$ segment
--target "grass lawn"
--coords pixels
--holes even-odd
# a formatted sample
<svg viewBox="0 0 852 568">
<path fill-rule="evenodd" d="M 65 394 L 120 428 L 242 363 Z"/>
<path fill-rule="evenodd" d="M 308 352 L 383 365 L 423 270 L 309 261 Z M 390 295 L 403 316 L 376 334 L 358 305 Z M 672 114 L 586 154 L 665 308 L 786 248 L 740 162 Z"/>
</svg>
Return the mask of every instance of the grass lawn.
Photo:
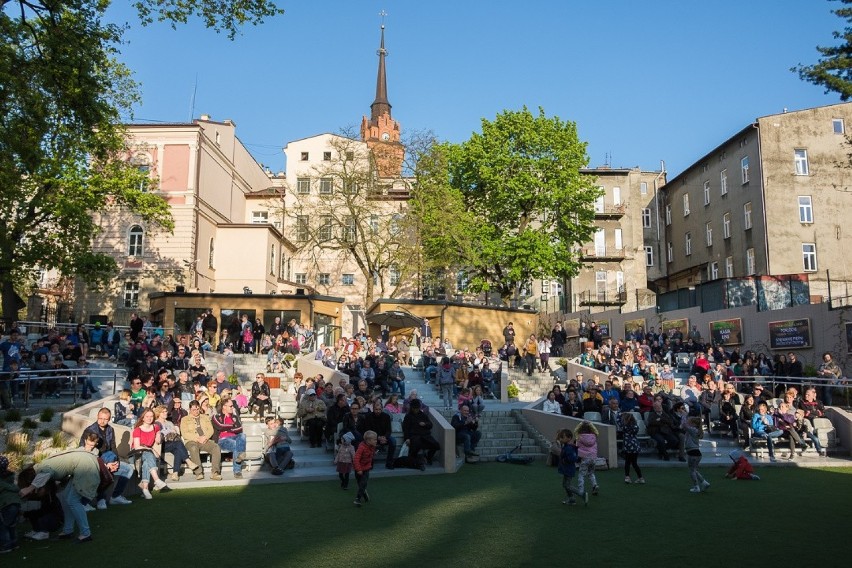
<svg viewBox="0 0 852 568">
<path fill-rule="evenodd" d="M 95 542 L 81 546 L 67 541 L 24 542 L 20 550 L 0 556 L 0 566 L 71 567 L 112 566 L 244 566 L 253 568 L 283 566 L 560 566 L 580 562 L 585 566 L 721 566 L 730 562 L 742 567 L 778 563 L 788 566 L 850 566 L 848 538 L 852 523 L 852 469 L 758 468 L 761 482 L 726 481 L 720 468 L 703 469 L 712 486 L 706 494 L 691 494 L 687 468 L 645 469 L 647 485 L 625 485 L 621 469 L 597 474 L 602 495 L 590 498 L 589 508 L 562 505 L 561 476 L 540 464 L 521 466 L 494 463 L 463 467 L 459 474 L 371 480 L 371 502 L 359 509 L 354 506 L 354 479 L 345 493 L 335 481 L 169 492 L 147 502 L 135 497 L 134 505 L 89 513 Z"/>
</svg>

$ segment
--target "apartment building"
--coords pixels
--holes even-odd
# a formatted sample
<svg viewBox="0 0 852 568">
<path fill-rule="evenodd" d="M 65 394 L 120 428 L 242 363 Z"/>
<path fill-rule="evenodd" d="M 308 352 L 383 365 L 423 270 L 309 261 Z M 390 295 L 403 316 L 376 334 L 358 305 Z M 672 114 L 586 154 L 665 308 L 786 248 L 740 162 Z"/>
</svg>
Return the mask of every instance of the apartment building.
<svg viewBox="0 0 852 568">
<path fill-rule="evenodd" d="M 848 252 L 848 224 L 842 220 L 852 204 L 852 165 L 849 159 L 848 129 L 852 121 L 852 102 L 759 117 L 710 151 L 662 187 L 661 212 L 665 229 L 664 270 L 653 280 L 660 293 L 718 279 L 753 276 L 807 275 L 812 301 L 821 301 L 829 296 L 829 278 L 833 296 L 847 295 L 847 285 L 852 279 L 852 266 Z"/>
<path fill-rule="evenodd" d="M 648 287 L 648 282 L 658 279 L 665 267 L 661 262 L 661 230 L 657 204 L 660 187 L 665 183 L 665 171 L 645 171 L 638 168 L 597 167 L 583 170 L 584 174 L 594 176 L 602 194 L 594 204 L 596 230 L 593 241 L 581 246 L 581 259 L 584 265 L 579 274 L 565 283 L 558 280 L 542 280 L 539 287 L 540 295 L 531 303 L 544 312 L 589 310 L 595 312 L 618 308 L 624 311 L 634 311 L 655 305 L 655 295 Z M 567 306 L 559 298 L 564 292 L 569 301 Z"/>
</svg>

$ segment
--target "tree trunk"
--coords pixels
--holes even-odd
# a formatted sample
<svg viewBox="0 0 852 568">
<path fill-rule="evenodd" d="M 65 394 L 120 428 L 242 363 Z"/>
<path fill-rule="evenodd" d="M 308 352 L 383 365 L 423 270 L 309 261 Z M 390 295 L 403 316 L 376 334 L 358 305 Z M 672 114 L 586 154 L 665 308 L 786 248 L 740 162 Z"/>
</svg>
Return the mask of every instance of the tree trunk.
<svg viewBox="0 0 852 568">
<path fill-rule="evenodd" d="M 19 306 L 18 299 L 15 289 L 11 271 L 0 268 L 0 293 L 2 293 L 2 300 L 3 320 L 6 325 L 7 331 L 12 323 L 17 320 Z"/>
</svg>

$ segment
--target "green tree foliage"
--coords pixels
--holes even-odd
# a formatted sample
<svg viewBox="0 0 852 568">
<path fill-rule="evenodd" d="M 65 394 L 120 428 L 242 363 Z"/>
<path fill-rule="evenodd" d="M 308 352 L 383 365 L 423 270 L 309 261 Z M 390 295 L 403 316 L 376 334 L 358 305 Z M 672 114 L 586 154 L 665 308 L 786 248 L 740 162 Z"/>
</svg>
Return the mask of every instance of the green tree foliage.
<svg viewBox="0 0 852 568">
<path fill-rule="evenodd" d="M 214 0 L 141 0 L 134 3 L 143 24 L 147 25 L 156 20 L 170 22 L 174 29 L 178 23 L 186 23 L 189 17 L 196 17 L 202 20 L 207 27 L 226 34 L 232 40 L 244 24 L 258 25 L 267 18 L 282 14 L 284 10 L 277 7 L 275 2 L 267 0 L 232 0 L 228 1 Z"/>
<path fill-rule="evenodd" d="M 20 307 L 14 284 L 27 279 L 26 273 L 36 269 L 57 269 L 61 274 L 79 276 L 92 285 L 103 283 L 116 272 L 116 262 L 109 256 L 92 252 L 91 242 L 100 228 L 93 223 L 92 212 L 124 207 L 142 219 L 172 229 L 170 210 L 163 198 L 147 191 L 151 182 L 147 175 L 128 163 L 129 153 L 119 119 L 138 99 L 138 92 L 127 68 L 116 60 L 124 27 L 103 21 L 109 0 L 0 0 L 0 221 L 0 284 L 4 318 L 12 320 Z M 270 12 L 267 3 L 245 2 L 143 0 L 138 3 L 144 15 L 181 21 L 203 9 L 208 24 L 233 36 L 234 27 L 244 21 L 254 21 Z"/>
<path fill-rule="evenodd" d="M 524 284 L 534 279 L 575 275 L 580 268 L 579 245 L 590 240 L 594 230 L 593 204 L 599 193 L 592 178 L 579 172 L 587 165 L 586 144 L 580 141 L 574 123 L 546 116 L 542 108 L 536 115 L 525 107 L 519 111 L 504 111 L 492 121 L 482 120 L 482 131 L 461 144 L 440 144 L 428 155 L 418 178 L 418 191 L 427 194 L 418 198 L 432 204 L 420 212 L 425 255 L 451 270 L 463 270 L 468 278 L 468 291 L 497 290 L 505 302 L 516 295 Z"/>
<path fill-rule="evenodd" d="M 837 40 L 843 40 L 840 45 L 824 47 L 817 46 L 817 50 L 822 57 L 818 63 L 810 65 L 804 65 L 800 64 L 791 70 L 797 72 L 802 80 L 824 87 L 826 92 L 837 92 L 843 102 L 852 98 L 852 0 L 831 0 L 840 2 L 845 6 L 831 11 L 849 24 L 842 32 L 838 31 L 833 32 L 833 37 Z"/>
</svg>

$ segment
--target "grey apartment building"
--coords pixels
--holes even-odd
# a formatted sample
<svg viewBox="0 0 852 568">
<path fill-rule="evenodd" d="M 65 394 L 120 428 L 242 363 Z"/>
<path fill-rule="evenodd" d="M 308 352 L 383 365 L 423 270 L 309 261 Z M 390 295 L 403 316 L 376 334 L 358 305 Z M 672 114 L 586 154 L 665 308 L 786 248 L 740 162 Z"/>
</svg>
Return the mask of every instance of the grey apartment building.
<svg viewBox="0 0 852 568">
<path fill-rule="evenodd" d="M 852 239 L 852 226 L 844 221 L 852 205 L 852 149 L 848 142 L 848 129 L 852 124 L 852 102 L 759 117 L 661 187 L 660 212 L 664 241 L 660 245 L 665 270 L 656 273 L 653 286 L 659 294 L 718 279 L 751 276 L 807 275 L 812 301 L 823 301 L 829 297 L 829 277 L 833 299 L 852 294 Z"/>
</svg>

